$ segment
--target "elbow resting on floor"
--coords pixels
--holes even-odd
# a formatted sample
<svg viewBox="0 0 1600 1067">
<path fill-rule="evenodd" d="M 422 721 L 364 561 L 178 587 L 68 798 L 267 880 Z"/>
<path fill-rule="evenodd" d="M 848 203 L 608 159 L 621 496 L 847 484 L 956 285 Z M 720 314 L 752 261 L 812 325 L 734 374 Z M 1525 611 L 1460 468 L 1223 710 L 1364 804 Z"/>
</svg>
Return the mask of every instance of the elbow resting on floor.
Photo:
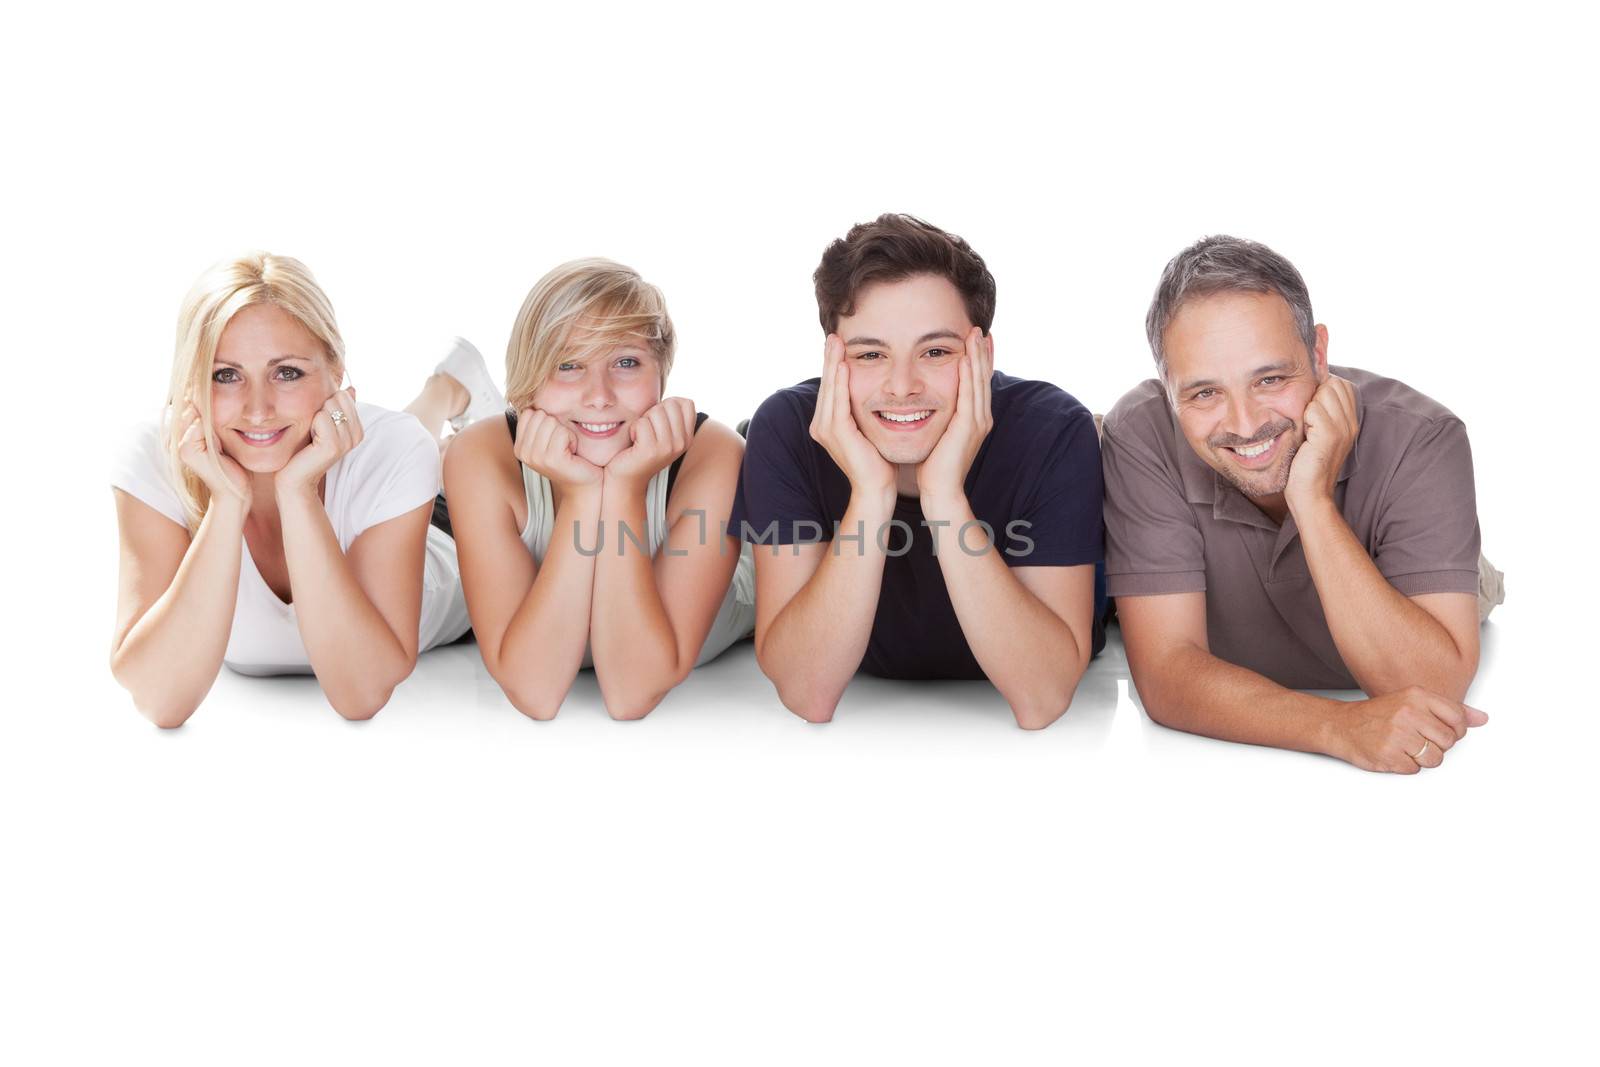
<svg viewBox="0 0 1600 1067">
<path fill-rule="evenodd" d="M 507 685 L 501 682 L 502 690 L 509 701 L 518 711 L 527 717 L 536 721 L 549 721 L 554 719 L 564 699 L 564 693 L 552 695 L 547 693 L 530 691 Z"/>
<path fill-rule="evenodd" d="M 112 657 L 111 666 L 113 678 L 129 692 L 137 710 L 151 722 L 164 729 L 174 729 L 183 725 L 198 707 L 204 696 L 203 692 L 190 698 L 176 698 L 170 695 L 153 696 L 146 693 L 136 692 L 119 669 L 121 665 L 115 652 Z"/>
<path fill-rule="evenodd" d="M 386 705 L 392 694 L 392 687 L 362 694 L 342 695 L 336 699 L 332 694 L 328 695 L 329 702 L 340 716 L 349 721 L 366 721 L 371 719 Z"/>
<path fill-rule="evenodd" d="M 758 644 L 756 649 L 757 663 L 762 672 L 773 684 L 781 701 L 787 709 L 808 722 L 815 723 L 826 723 L 831 721 L 842 692 L 831 695 L 807 689 L 804 685 L 781 679 L 762 656 L 762 647 Z"/>
<path fill-rule="evenodd" d="M 611 718 L 617 721 L 636 721 L 642 719 L 656 707 L 665 696 L 665 692 L 654 694 L 632 694 L 617 696 L 602 693 L 605 707 Z"/>
<path fill-rule="evenodd" d="M 1030 696 L 1011 703 L 1014 716 L 1020 728 L 1027 730 L 1039 730 L 1049 726 L 1063 716 L 1070 705 L 1075 689 L 1069 689 L 1064 695 L 1038 696 Z"/>
<path fill-rule="evenodd" d="M 797 693 L 792 688 L 787 690 L 779 687 L 779 698 L 786 708 L 807 722 L 817 724 L 830 722 L 836 710 L 838 698 L 815 693 Z"/>
<path fill-rule="evenodd" d="M 1157 724 L 1171 729 L 1188 731 L 1178 712 L 1178 706 L 1163 697 L 1152 698 L 1139 691 L 1135 681 L 1134 688 L 1139 700 L 1148 718 Z"/>
<path fill-rule="evenodd" d="M 198 707 L 198 703 L 177 703 L 161 704 L 142 701 L 136 699 L 135 704 L 139 711 L 154 724 L 163 729 L 175 729 L 182 726 Z"/>
<path fill-rule="evenodd" d="M 630 672 L 630 677 L 619 682 L 612 669 L 602 673 L 597 669 L 597 677 L 604 706 L 612 719 L 619 721 L 636 721 L 645 717 L 661 702 L 670 691 L 685 680 L 693 666 L 692 660 L 686 668 L 672 667 L 667 677 L 651 683 L 648 672 Z"/>
</svg>

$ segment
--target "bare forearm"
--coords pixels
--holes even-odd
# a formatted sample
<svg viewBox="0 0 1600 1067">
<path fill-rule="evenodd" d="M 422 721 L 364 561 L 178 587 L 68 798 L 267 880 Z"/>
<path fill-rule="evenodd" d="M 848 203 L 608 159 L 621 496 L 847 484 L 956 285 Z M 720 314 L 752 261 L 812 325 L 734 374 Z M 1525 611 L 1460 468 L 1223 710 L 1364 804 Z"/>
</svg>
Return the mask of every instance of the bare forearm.
<svg viewBox="0 0 1600 1067">
<path fill-rule="evenodd" d="M 1339 718 L 1340 702 L 1287 689 L 1247 669 L 1223 661 L 1196 645 L 1184 645 L 1166 650 L 1147 663 L 1129 649 L 1133 680 L 1148 714 L 1157 722 L 1174 729 L 1232 741 L 1334 755 L 1334 726 Z"/>
<path fill-rule="evenodd" d="M 693 662 L 681 663 L 675 634 L 657 588 L 653 560 L 649 552 L 643 487 L 605 482 L 601 514 L 602 526 L 615 535 L 595 562 L 590 642 L 595 672 L 607 708 L 614 716 L 627 717 L 650 710 L 683 677 Z"/>
<path fill-rule="evenodd" d="M 491 654 L 485 649 L 485 659 L 493 676 L 521 712 L 535 719 L 551 719 L 559 709 L 581 666 L 589 639 L 596 556 L 591 554 L 599 543 L 600 489 L 564 496 L 554 518 L 549 546 L 533 580 Z"/>
<path fill-rule="evenodd" d="M 1295 512 L 1308 565 L 1336 647 L 1360 687 L 1373 697 L 1415 685 L 1458 700 L 1464 696 L 1475 666 L 1462 652 L 1440 622 L 1389 584 L 1330 500 Z"/>
<path fill-rule="evenodd" d="M 893 494 L 883 501 L 865 502 L 853 496 L 839 527 L 842 536 L 828 546 L 814 574 L 774 618 L 756 651 L 762 671 L 773 681 L 785 706 L 810 721 L 828 721 L 865 654 L 880 594 L 886 557 L 875 534 L 893 513 Z M 783 546 L 757 547 L 756 552 L 784 552 Z"/>
<path fill-rule="evenodd" d="M 112 652 L 112 674 L 130 693 L 139 710 L 158 725 L 171 728 L 182 724 L 203 700 L 220 671 L 230 635 L 237 596 L 243 541 L 244 507 L 230 500 L 215 500 L 206 513 L 169 587 L 123 636 Z"/>
<path fill-rule="evenodd" d="M 314 491 L 280 492 L 278 500 L 287 566 L 295 601 L 297 623 L 311 666 L 329 701 L 339 713 L 351 718 L 367 718 L 383 706 L 395 687 L 410 673 L 415 660 L 355 578 L 333 531 L 327 513 Z"/>
<path fill-rule="evenodd" d="M 999 548 L 987 542 L 981 528 L 964 525 L 976 521 L 966 501 L 947 509 L 925 507 L 925 515 L 937 538 L 939 565 L 964 637 L 985 674 L 1011 707 L 1019 725 L 1030 730 L 1050 725 L 1066 710 L 1087 665 L 1090 651 L 1086 641 L 1080 642 L 1069 626 L 1019 582 L 1001 557 Z"/>
</svg>

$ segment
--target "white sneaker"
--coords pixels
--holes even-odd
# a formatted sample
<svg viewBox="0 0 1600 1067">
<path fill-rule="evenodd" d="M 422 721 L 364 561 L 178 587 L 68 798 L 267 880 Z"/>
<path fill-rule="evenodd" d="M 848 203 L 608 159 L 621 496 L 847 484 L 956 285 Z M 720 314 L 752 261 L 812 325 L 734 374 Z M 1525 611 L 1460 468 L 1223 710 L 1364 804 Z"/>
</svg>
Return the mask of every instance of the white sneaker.
<svg viewBox="0 0 1600 1067">
<path fill-rule="evenodd" d="M 454 338 L 450 350 L 434 369 L 434 373 L 448 375 L 469 391 L 469 400 L 465 411 L 449 420 L 453 430 L 458 432 L 479 419 L 501 413 L 507 407 L 504 397 L 491 376 L 483 358 L 476 348 L 464 339 Z"/>
</svg>

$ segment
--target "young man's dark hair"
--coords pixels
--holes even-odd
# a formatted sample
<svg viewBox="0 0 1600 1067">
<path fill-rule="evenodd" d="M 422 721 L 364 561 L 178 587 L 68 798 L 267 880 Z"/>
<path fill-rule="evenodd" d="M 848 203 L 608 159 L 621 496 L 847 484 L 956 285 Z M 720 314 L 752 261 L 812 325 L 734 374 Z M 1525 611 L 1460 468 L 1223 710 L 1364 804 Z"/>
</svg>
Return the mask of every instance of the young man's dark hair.
<svg viewBox="0 0 1600 1067">
<path fill-rule="evenodd" d="M 962 239 L 910 215 L 890 213 L 852 227 L 846 235 L 828 246 L 813 276 L 821 324 L 826 334 L 835 332 L 840 318 L 854 313 L 857 294 L 867 285 L 927 274 L 945 277 L 960 294 L 972 323 L 989 335 L 995 311 L 996 283 L 981 257 Z"/>
</svg>

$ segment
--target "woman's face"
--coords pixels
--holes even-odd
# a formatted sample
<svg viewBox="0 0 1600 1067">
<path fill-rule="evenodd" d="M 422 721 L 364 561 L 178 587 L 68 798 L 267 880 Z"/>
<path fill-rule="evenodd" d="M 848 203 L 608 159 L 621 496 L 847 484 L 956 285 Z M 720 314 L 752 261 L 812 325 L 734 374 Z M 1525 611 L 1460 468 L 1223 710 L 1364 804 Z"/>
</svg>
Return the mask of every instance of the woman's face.
<svg viewBox="0 0 1600 1067">
<path fill-rule="evenodd" d="M 212 426 L 223 452 L 251 473 L 273 473 L 283 468 L 291 457 L 310 440 L 312 419 L 337 387 L 321 342 L 292 316 L 274 305 L 253 305 L 235 313 L 222 333 L 213 362 L 211 376 Z"/>
<path fill-rule="evenodd" d="M 577 438 L 577 455 L 601 467 L 630 446 L 630 423 L 661 401 L 660 364 L 651 346 L 641 338 L 628 340 L 607 351 L 578 360 L 562 360 L 534 395 L 532 405 L 561 421 Z"/>
</svg>

